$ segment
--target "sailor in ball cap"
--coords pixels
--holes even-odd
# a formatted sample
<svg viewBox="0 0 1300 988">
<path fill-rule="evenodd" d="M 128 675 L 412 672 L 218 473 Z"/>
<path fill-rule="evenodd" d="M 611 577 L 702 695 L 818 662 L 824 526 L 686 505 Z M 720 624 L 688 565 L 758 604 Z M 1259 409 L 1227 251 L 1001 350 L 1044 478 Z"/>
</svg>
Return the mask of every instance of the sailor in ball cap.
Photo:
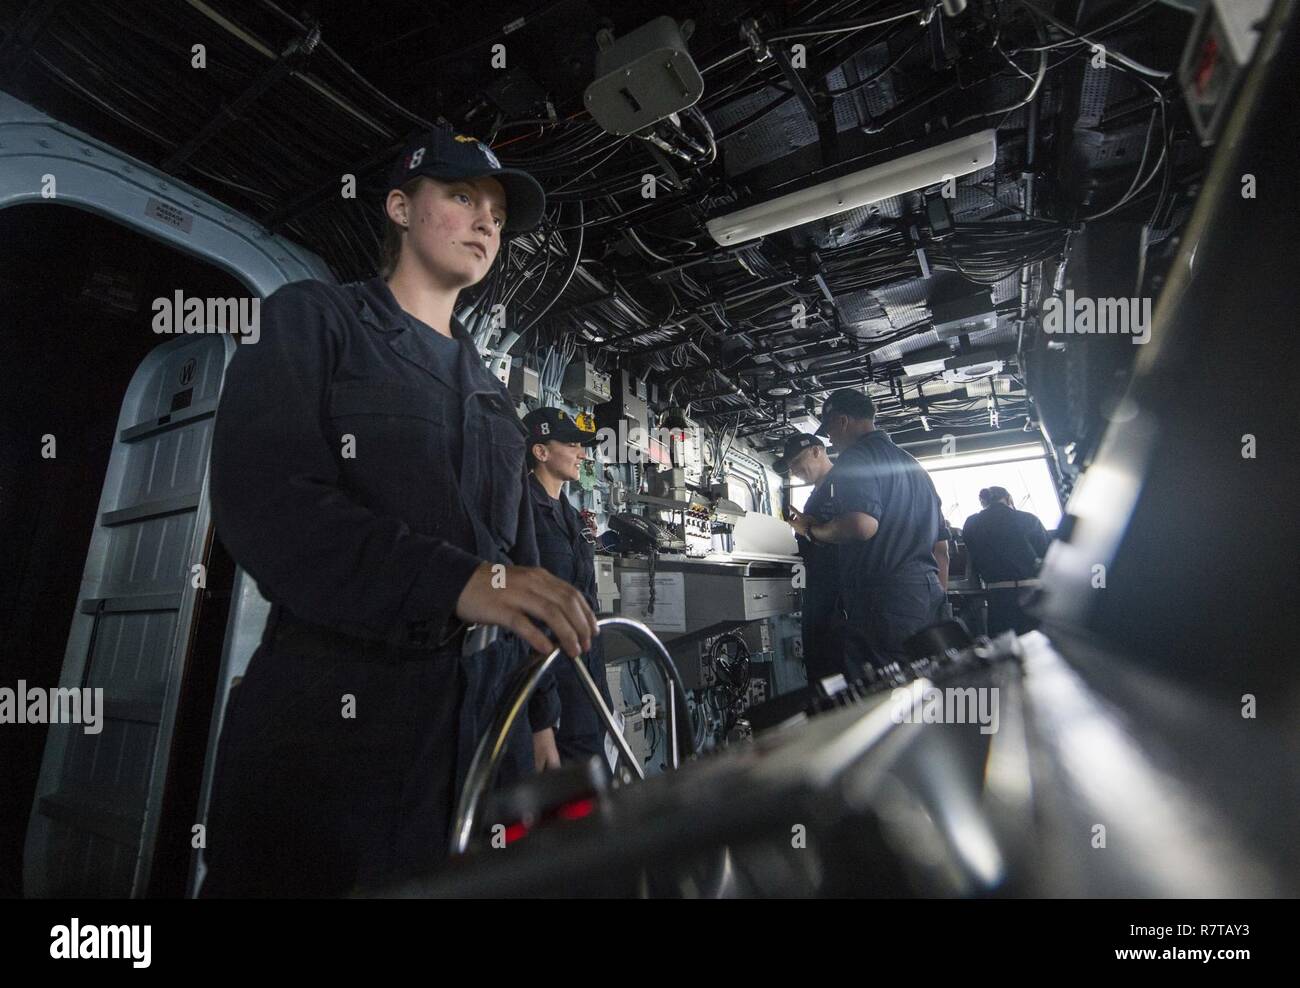
<svg viewBox="0 0 1300 988">
<path fill-rule="evenodd" d="M 590 650 L 596 619 L 580 590 L 539 567 L 525 463 L 525 432 L 504 387 L 487 371 L 469 335 L 453 316 L 459 294 L 488 275 L 507 233 L 536 225 L 545 205 L 541 187 L 524 173 L 502 167 L 486 145 L 443 128 L 416 137 L 395 164 L 384 205 L 387 228 L 383 276 L 345 286 L 309 280 L 281 287 L 263 303 L 258 344 L 239 347 L 229 366 L 213 433 L 211 503 L 220 539 L 273 605 L 259 646 L 225 708 L 207 823 L 205 896 L 327 896 L 375 888 L 433 869 L 448 853 L 452 811 L 474 753 L 510 680 L 535 650 L 551 651 L 546 629 L 571 656 Z M 555 724 L 559 710 L 553 689 L 539 692 L 527 719 L 508 739 L 499 778 L 506 785 L 533 771 L 535 743 L 528 726 Z M 348 697 L 356 716 L 340 716 L 340 697 Z"/>
<path fill-rule="evenodd" d="M 582 518 L 566 496 L 565 485 L 576 482 L 590 449 L 598 441 L 596 432 L 582 429 L 563 409 L 543 406 L 524 416 L 523 423 L 528 432 L 529 494 L 534 516 L 540 565 L 578 589 L 594 611 L 597 607 L 594 548 Z M 605 730 L 572 665 L 566 662 L 554 666 L 560 717 L 553 750 L 546 748 L 546 735 L 538 736 L 535 754 L 539 767 L 600 757 L 605 749 Z M 607 706 L 612 707 L 605 670 L 603 652 L 598 637 L 584 661 Z"/>
<path fill-rule="evenodd" d="M 869 668 L 879 669 L 907 658 L 903 642 L 918 631 L 940 619 L 945 600 L 936 553 L 945 533 L 939 498 L 929 475 L 911 455 L 896 446 L 885 431 L 875 428 L 875 404 L 865 392 L 847 388 L 831 392 L 821 408 L 819 435 L 827 436 L 837 453 L 836 463 L 825 480 L 831 515 L 824 523 L 804 515 L 791 523 L 799 534 L 814 541 L 835 545 L 837 582 L 845 618 L 844 672 L 851 678 L 861 678 Z"/>
<path fill-rule="evenodd" d="M 804 582 L 801 606 L 801 626 L 804 662 L 810 685 L 843 671 L 842 649 L 838 641 L 838 628 L 843 624 L 838 605 L 839 591 L 836 567 L 837 547 L 832 544 L 817 541 L 808 535 L 813 524 L 828 521 L 833 513 L 826 481 L 833 467 L 822 439 L 815 435 L 799 432 L 787 438 L 782 455 L 773 465 L 778 473 L 790 475 L 804 484 L 814 485 L 804 502 L 802 512 L 791 507 L 787 512 L 787 518 L 795 529 L 798 550 L 804 565 Z"/>
</svg>

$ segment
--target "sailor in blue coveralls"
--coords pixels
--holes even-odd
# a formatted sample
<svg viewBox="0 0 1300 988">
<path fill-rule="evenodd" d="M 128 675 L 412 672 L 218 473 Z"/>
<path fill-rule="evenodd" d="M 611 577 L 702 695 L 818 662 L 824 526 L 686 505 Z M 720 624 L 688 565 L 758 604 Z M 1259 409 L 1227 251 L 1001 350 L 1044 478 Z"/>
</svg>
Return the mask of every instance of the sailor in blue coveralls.
<svg viewBox="0 0 1300 988">
<path fill-rule="evenodd" d="M 582 430 L 561 408 L 543 407 L 530 412 L 522 421 L 528 432 L 528 460 L 531 471 L 529 484 L 540 563 L 546 570 L 576 587 L 593 610 L 597 607 L 593 542 L 585 536 L 582 520 L 564 493 L 564 484 L 577 480 L 588 447 L 597 443 L 596 433 Z M 561 661 L 554 666 L 561 721 L 555 734 L 558 760 L 566 762 L 604 755 L 605 729 L 569 661 Z M 607 706 L 612 707 L 599 637 L 585 658 L 585 664 Z M 539 750 L 538 764 L 554 765 L 556 759 Z M 539 735 L 539 745 L 545 742 L 545 735 Z"/>
<path fill-rule="evenodd" d="M 322 896 L 376 886 L 435 867 L 447 854 L 451 816 L 474 749 L 509 683 L 533 650 L 550 651 L 546 627 L 569 655 L 588 650 L 596 630 L 594 615 L 579 590 L 539 568 L 525 466 L 525 432 L 502 385 L 488 373 L 469 336 L 452 315 L 459 292 L 487 276 L 506 232 L 529 230 L 542 218 L 544 193 L 531 176 L 501 167 L 489 148 L 442 128 L 417 138 L 397 163 L 386 198 L 388 276 L 340 287 L 312 280 L 283 286 L 262 304 L 260 341 L 239 348 L 230 365 L 213 435 L 211 496 L 218 537 L 273 605 L 263 638 L 225 713 L 208 816 L 203 896 Z M 513 735 L 501 778 L 507 783 L 534 768 L 528 724 Z M 530 724 L 542 731 L 559 716 L 553 683 L 530 708 Z"/>
<path fill-rule="evenodd" d="M 874 427 L 875 405 L 867 394 L 850 389 L 834 391 L 822 405 L 820 435 L 827 435 L 839 454 L 826 482 L 831 520 L 818 524 L 806 515 L 793 524 L 800 535 L 837 546 L 837 581 L 846 618 L 844 659 L 846 676 L 860 679 L 868 666 L 876 669 L 907 659 L 902 643 L 918 631 L 940 620 L 944 599 L 936 559 L 943 523 L 938 495 L 928 474 L 912 456 L 897 447 L 885 432 Z"/>
<path fill-rule="evenodd" d="M 827 481 L 833 466 L 821 438 L 807 433 L 797 433 L 786 440 L 782 456 L 773 464 L 778 473 L 791 474 L 803 482 L 815 485 L 805 501 L 802 512 L 790 509 L 789 518 L 797 533 L 797 547 L 804 566 L 804 584 L 801 608 L 801 626 L 804 662 L 809 683 L 813 684 L 844 671 L 838 632 L 843 622 L 838 603 L 839 594 L 836 545 L 811 540 L 806 533 L 814 523 L 829 521 L 832 515 Z M 806 518 L 808 528 L 801 523 Z"/>
<path fill-rule="evenodd" d="M 994 486 L 979 491 L 982 511 L 967 518 L 963 532 L 968 551 L 968 568 L 971 581 L 982 581 L 986 589 L 988 605 L 987 630 L 991 637 L 1009 630 L 1022 634 L 1037 628 L 1037 620 L 1023 609 L 1020 600 L 1023 588 L 1037 585 L 1036 575 L 1049 546 L 1048 536 L 1040 520 L 1033 514 L 1015 509 L 1009 492 L 1004 487 Z"/>
</svg>

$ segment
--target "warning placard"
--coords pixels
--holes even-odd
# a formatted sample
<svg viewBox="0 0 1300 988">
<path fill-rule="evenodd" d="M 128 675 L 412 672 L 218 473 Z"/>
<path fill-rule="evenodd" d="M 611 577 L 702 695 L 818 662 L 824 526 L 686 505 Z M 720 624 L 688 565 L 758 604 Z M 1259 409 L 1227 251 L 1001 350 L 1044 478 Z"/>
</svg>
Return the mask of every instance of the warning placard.
<svg viewBox="0 0 1300 988">
<path fill-rule="evenodd" d="M 648 573 L 626 572 L 621 575 L 620 581 L 622 616 L 640 621 L 653 630 L 684 633 L 686 629 L 684 574 L 680 572 L 661 573 L 655 574 L 655 597 L 653 614 L 648 611 L 650 603 L 650 585 Z"/>
</svg>

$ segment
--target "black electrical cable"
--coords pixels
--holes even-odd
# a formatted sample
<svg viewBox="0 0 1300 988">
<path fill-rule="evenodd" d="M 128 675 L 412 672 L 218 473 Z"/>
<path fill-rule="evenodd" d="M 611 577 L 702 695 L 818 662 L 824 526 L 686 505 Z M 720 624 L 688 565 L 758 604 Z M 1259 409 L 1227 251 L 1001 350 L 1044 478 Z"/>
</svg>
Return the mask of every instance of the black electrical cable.
<svg viewBox="0 0 1300 988">
<path fill-rule="evenodd" d="M 578 211 L 578 234 L 576 246 L 572 252 L 571 262 L 559 289 L 551 298 L 519 331 L 519 336 L 521 340 L 527 333 L 553 306 L 563 294 L 572 280 L 581 258 L 581 254 L 585 239 L 585 227 L 583 223 L 584 211 L 584 204 L 580 201 L 577 205 Z"/>
<path fill-rule="evenodd" d="M 767 43 L 771 43 L 805 37 L 831 34 L 850 33 L 873 27 L 881 26 L 901 20 L 917 18 L 920 11 L 912 10 L 882 18 L 869 18 L 838 23 L 813 24 L 768 35 L 763 39 Z"/>
<path fill-rule="evenodd" d="M 397 103 L 379 90 L 352 67 L 348 62 L 326 43 L 322 41 L 316 48 L 328 57 L 354 83 L 369 95 L 400 116 L 424 130 L 432 129 L 433 123 L 416 114 Z M 259 4 L 279 17 L 300 35 L 306 33 L 307 26 L 290 15 L 271 0 L 258 0 Z"/>
<path fill-rule="evenodd" d="M 1065 23 L 1043 9 L 1034 0 L 1016 0 L 1020 4 L 1043 20 L 1069 35 L 1079 43 L 1100 45 L 1096 40 L 1097 30 L 1085 34 Z M 1172 73 L 1152 69 L 1114 49 L 1107 47 L 1108 56 L 1129 69 L 1154 78 L 1165 79 Z M 1127 13 L 1134 16 L 1146 9 L 1140 7 Z M 1109 28 L 1113 25 L 1106 25 L 1103 29 Z"/>
<path fill-rule="evenodd" d="M 871 85 L 877 82 L 896 68 L 917 45 L 927 36 L 927 32 L 923 30 L 915 37 L 893 58 L 883 67 L 866 77 L 844 87 L 833 89 L 828 88 L 827 93 L 833 97 L 840 97 Z"/>
</svg>

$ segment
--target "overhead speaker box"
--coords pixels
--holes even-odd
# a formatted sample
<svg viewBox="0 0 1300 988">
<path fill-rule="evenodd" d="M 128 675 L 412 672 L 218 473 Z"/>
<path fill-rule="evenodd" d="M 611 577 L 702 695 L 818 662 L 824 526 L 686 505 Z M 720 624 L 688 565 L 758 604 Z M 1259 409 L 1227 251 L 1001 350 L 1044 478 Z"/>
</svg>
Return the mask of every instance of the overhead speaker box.
<svg viewBox="0 0 1300 988">
<path fill-rule="evenodd" d="M 598 125 L 611 134 L 626 136 L 643 130 L 695 104 L 703 94 L 703 78 L 687 50 L 686 35 L 672 18 L 662 15 L 616 41 L 608 31 L 601 31 L 597 37 L 600 48 L 596 61 L 596 77 L 584 94 L 584 104 Z"/>
<path fill-rule="evenodd" d="M 1003 371 L 1004 362 L 1000 360 L 990 361 L 946 369 L 942 372 L 943 380 L 953 384 L 969 384 L 998 375 Z M 984 393 L 992 393 L 990 389 Z"/>
</svg>

